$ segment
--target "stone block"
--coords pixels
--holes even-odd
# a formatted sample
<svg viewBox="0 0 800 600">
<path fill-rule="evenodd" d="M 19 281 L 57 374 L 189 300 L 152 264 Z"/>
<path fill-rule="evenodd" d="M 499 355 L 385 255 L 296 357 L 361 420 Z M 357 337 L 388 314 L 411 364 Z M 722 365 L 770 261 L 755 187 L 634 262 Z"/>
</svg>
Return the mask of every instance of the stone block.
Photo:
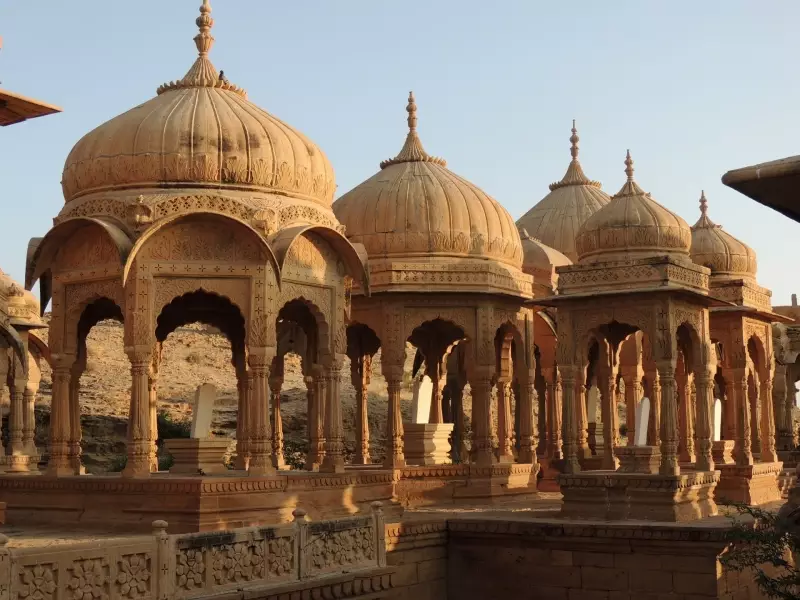
<svg viewBox="0 0 800 600">
<path fill-rule="evenodd" d="M 552 550 L 550 553 L 551 556 L 550 559 L 551 564 L 555 566 L 573 566 L 573 554 L 571 551 L 557 550 Z"/>
<path fill-rule="evenodd" d="M 609 596 L 610 592 L 606 591 L 578 589 L 570 589 L 568 595 L 568 600 L 609 600 Z"/>
<path fill-rule="evenodd" d="M 210 438 L 200 439 L 190 438 L 188 439 L 168 439 L 164 441 L 165 447 L 174 459 L 173 465 L 170 469 L 170 474 L 191 475 L 213 475 L 226 474 L 228 470 L 223 461 L 224 456 L 231 444 L 231 440 L 224 438 Z"/>
<path fill-rule="evenodd" d="M 674 591 L 679 594 L 687 594 L 704 595 L 716 597 L 717 593 L 717 583 L 716 576 L 712 573 L 707 574 L 695 573 L 675 572 L 673 575 L 673 581 Z"/>
<path fill-rule="evenodd" d="M 626 446 L 614 448 L 615 453 L 620 462 L 619 472 L 624 473 L 632 473 L 655 474 L 659 473 L 659 468 L 661 457 L 659 448 L 652 446 Z"/>
<path fill-rule="evenodd" d="M 669 592 L 673 590 L 672 572 L 663 570 L 652 570 L 634 569 L 629 572 L 630 580 L 630 590 L 638 592 Z"/>
<path fill-rule="evenodd" d="M 404 425 L 404 451 L 407 465 L 423 465 L 427 466 L 449 464 L 451 461 L 449 456 L 450 448 L 449 437 L 454 427 L 452 423 L 429 424 L 425 423 L 410 423 Z"/>
<path fill-rule="evenodd" d="M 582 590 L 625 590 L 629 589 L 629 583 L 628 572 L 622 569 L 610 568 L 588 567 L 581 567 Z"/>
<path fill-rule="evenodd" d="M 392 587 L 406 587 L 418 583 L 417 564 L 412 562 L 411 564 L 397 565 L 391 576 Z"/>
<path fill-rule="evenodd" d="M 433 580 L 446 578 L 447 572 L 447 559 L 435 559 L 437 560 L 424 561 L 417 564 L 417 577 L 419 582 L 424 582 Z"/>
<path fill-rule="evenodd" d="M 593 566 L 598 567 L 611 568 L 615 566 L 614 561 L 614 555 L 602 552 L 591 552 L 575 551 L 573 555 L 574 564 L 578 566 Z"/>
<path fill-rule="evenodd" d="M 581 568 L 577 567 L 557 566 L 547 566 L 537 565 L 532 567 L 527 571 L 530 581 L 536 581 L 545 586 L 558 586 L 566 588 L 581 588 Z"/>
<path fill-rule="evenodd" d="M 548 586 L 535 586 L 535 597 L 539 600 L 569 600 L 569 592 L 568 588 Z"/>
</svg>

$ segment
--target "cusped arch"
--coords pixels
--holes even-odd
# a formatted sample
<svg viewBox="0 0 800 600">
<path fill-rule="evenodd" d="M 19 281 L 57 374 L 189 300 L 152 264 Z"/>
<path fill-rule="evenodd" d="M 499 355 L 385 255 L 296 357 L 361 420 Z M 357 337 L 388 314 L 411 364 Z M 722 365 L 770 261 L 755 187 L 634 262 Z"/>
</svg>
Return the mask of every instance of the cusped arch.
<svg viewBox="0 0 800 600">
<path fill-rule="evenodd" d="M 52 268 L 60 251 L 71 237 L 83 227 L 99 227 L 118 251 L 120 267 L 126 264 L 133 247 L 133 243 L 129 236 L 118 226 L 101 218 L 83 217 L 77 217 L 63 221 L 56 225 L 42 238 L 34 238 L 29 243 L 26 267 L 25 286 L 28 291 L 40 280 L 40 309 L 43 313 L 51 298 L 52 287 L 51 278 Z"/>
<path fill-rule="evenodd" d="M 274 238 L 272 243 L 282 272 L 286 264 L 292 246 L 301 236 L 312 233 L 320 237 L 336 252 L 345 264 L 348 274 L 358 281 L 365 296 L 369 296 L 369 273 L 367 267 L 366 251 L 361 251 L 343 235 L 334 229 L 317 225 L 302 225 L 281 230 Z"/>
<path fill-rule="evenodd" d="M 195 212 L 175 215 L 162 220 L 150 228 L 136 241 L 131 250 L 124 265 L 123 274 L 123 285 L 127 284 L 131 269 L 137 257 L 146 246 L 148 241 L 152 239 L 156 234 L 163 231 L 168 227 L 183 221 L 199 220 L 205 217 L 212 221 L 217 220 L 222 223 L 227 223 L 234 227 L 242 228 L 242 231 L 252 236 L 260 248 L 264 250 L 268 260 L 272 265 L 278 287 L 280 290 L 281 282 L 280 265 L 272 249 L 265 239 L 251 226 L 243 221 L 232 216 L 212 211 L 193 211 Z"/>
<path fill-rule="evenodd" d="M 307 298 L 302 295 L 299 295 L 284 302 L 278 309 L 276 316 L 276 322 L 267 326 L 275 326 L 277 323 L 277 319 L 287 307 L 295 303 L 304 305 L 309 311 L 315 322 L 317 329 L 317 350 L 318 358 L 322 359 L 326 355 L 334 351 L 334 349 L 331 344 L 331 326 L 323 308 L 317 305 L 313 298 Z"/>
<path fill-rule="evenodd" d="M 40 358 L 44 359 L 51 369 L 53 366 L 52 356 L 48 344 L 43 340 L 32 330 L 29 334 L 28 339 L 29 349 L 38 354 Z"/>
</svg>

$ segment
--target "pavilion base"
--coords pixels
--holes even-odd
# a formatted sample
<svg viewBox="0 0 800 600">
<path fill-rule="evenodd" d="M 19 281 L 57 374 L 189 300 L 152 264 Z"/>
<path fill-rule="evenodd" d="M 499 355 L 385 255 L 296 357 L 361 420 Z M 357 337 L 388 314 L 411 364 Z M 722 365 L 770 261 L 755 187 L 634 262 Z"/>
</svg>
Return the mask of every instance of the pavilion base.
<svg viewBox="0 0 800 600">
<path fill-rule="evenodd" d="M 635 473 L 622 473 L 614 471 L 597 471 L 561 475 L 558 479 L 563 497 L 561 516 L 566 518 L 596 520 L 617 520 L 624 519 L 667 522 L 685 522 L 700 519 L 718 514 L 713 492 L 721 475 L 716 472 L 685 472 L 675 476 Z"/>
<path fill-rule="evenodd" d="M 405 508 L 436 505 L 483 504 L 495 505 L 535 498 L 537 493 L 537 480 L 538 464 L 496 464 L 489 467 L 479 467 L 475 465 L 447 465 L 428 467 L 407 467 L 396 470 L 395 499 Z"/>
<path fill-rule="evenodd" d="M 752 505 L 761 505 L 781 499 L 781 491 L 778 484 L 778 478 L 783 470 L 783 464 L 779 462 L 772 462 L 741 466 L 735 465 L 716 465 L 717 470 L 722 474 L 716 490 L 716 497 L 719 503 L 736 503 Z"/>
<path fill-rule="evenodd" d="M 539 470 L 542 476 L 539 479 L 537 485 L 538 491 L 547 492 L 560 492 L 560 489 L 557 478 L 563 471 L 563 459 L 554 459 L 546 457 L 542 457 L 538 459 L 539 465 Z"/>
<path fill-rule="evenodd" d="M 449 423 L 426 424 L 422 423 L 409 423 L 404 425 L 404 451 L 407 464 L 428 466 L 448 464 L 452 462 L 449 456 L 451 447 L 449 439 L 455 424 Z"/>
<path fill-rule="evenodd" d="M 0 475 L 0 502 L 6 502 L 6 523 L 13 526 L 27 525 L 69 527 L 110 532 L 150 532 L 153 520 L 167 520 L 170 533 L 200 532 L 279 523 L 292 520 L 292 510 L 301 506 L 313 520 L 332 519 L 370 511 L 370 503 L 381 500 L 388 521 L 398 520 L 403 508 L 393 500 L 394 473 L 387 470 L 359 470 L 342 474 L 322 474 L 297 471 L 266 477 L 254 477 L 232 470 L 230 475 L 213 477 L 187 477 L 159 473 L 145 479 L 124 479 L 119 476 L 77 476 L 56 478 L 43 475 Z"/>
</svg>

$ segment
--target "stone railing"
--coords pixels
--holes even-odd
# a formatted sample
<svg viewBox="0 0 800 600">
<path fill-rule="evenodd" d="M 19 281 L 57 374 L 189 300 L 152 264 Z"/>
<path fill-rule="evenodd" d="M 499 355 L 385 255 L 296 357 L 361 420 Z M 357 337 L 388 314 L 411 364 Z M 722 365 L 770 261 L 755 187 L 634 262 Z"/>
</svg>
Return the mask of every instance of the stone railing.
<svg viewBox="0 0 800 600">
<path fill-rule="evenodd" d="M 271 527 L 255 527 L 207 533 L 170 535 L 166 533 L 167 523 L 159 520 L 153 523 L 153 535 L 31 547 L 14 548 L 5 536 L 0 536 L 0 600 L 11 598 L 22 600 L 192 600 L 240 590 L 256 590 L 322 576 L 386 566 L 384 518 L 380 502 L 375 502 L 371 515 L 316 522 L 307 522 L 304 510 L 294 510 L 294 522 Z"/>
</svg>

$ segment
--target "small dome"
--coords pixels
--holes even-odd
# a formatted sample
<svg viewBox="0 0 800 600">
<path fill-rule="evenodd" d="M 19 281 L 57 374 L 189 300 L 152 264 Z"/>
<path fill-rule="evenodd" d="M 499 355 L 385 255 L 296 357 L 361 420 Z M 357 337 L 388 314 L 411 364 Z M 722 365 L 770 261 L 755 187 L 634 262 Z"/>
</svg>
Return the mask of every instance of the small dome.
<svg viewBox="0 0 800 600">
<path fill-rule="evenodd" d="M 396 157 L 381 163 L 379 172 L 340 197 L 332 206 L 336 217 L 345 227 L 349 240 L 364 245 L 371 260 L 378 258 L 472 258 L 484 260 L 490 258 L 517 268 L 522 265 L 522 247 L 518 231 L 510 214 L 496 201 L 476 186 L 447 169 L 444 159 L 431 156 L 424 150 L 416 130 L 416 104 L 412 93 L 407 107 L 409 131 L 404 146 Z"/>
<path fill-rule="evenodd" d="M 703 191 L 700 200 L 701 217 L 692 228 L 691 257 L 694 262 L 711 270 L 712 277 L 716 279 L 731 279 L 754 278 L 757 270 L 756 253 L 748 246 L 723 230 L 721 226 L 714 224 L 707 215 L 707 200 Z"/>
<path fill-rule="evenodd" d="M 536 239 L 565 255 L 572 261 L 577 261 L 575 239 L 578 231 L 585 221 L 609 202 L 610 198 L 601 188 L 601 184 L 588 178 L 584 173 L 578 159 L 578 145 L 579 139 L 574 121 L 570 139 L 572 159 L 564 176 L 561 180 L 550 185 L 550 192 L 517 221 L 517 227 L 525 229 Z"/>
<path fill-rule="evenodd" d="M 633 163 L 629 151 L 625 162 L 626 166 L 627 182 L 608 204 L 586 221 L 577 235 L 576 246 L 581 263 L 618 261 L 659 256 L 688 257 L 691 244 L 691 229 L 684 220 L 652 199 L 649 193 L 644 192 L 633 179 Z"/>
<path fill-rule="evenodd" d="M 40 305 L 34 296 L 30 291 L 25 290 L 23 286 L 15 281 L 6 273 L 0 270 L 0 291 L 6 298 L 7 304 L 0 308 L 0 312 L 6 312 L 10 318 L 11 324 L 15 326 L 32 327 L 44 327 L 40 317 Z"/>
<path fill-rule="evenodd" d="M 217 71 L 208 58 L 214 39 L 209 32 L 213 25 L 209 0 L 204 0 L 197 21 L 200 32 L 194 39 L 200 55 L 183 79 L 159 86 L 156 97 L 104 123 L 83 137 L 74 147 L 67 158 L 62 177 L 63 191 L 66 203 L 91 192 L 137 188 L 206 187 L 264 191 L 312 201 L 330 208 L 335 190 L 334 171 L 325 154 L 305 136 L 249 101 L 244 90 L 228 82 L 223 73 Z"/>
<path fill-rule="evenodd" d="M 534 280 L 534 288 L 549 295 L 556 287 L 557 280 L 556 267 L 574 264 L 569 258 L 557 250 L 546 245 L 539 240 L 530 236 L 526 229 L 520 229 L 523 251 L 523 272 L 533 276 Z"/>
</svg>

